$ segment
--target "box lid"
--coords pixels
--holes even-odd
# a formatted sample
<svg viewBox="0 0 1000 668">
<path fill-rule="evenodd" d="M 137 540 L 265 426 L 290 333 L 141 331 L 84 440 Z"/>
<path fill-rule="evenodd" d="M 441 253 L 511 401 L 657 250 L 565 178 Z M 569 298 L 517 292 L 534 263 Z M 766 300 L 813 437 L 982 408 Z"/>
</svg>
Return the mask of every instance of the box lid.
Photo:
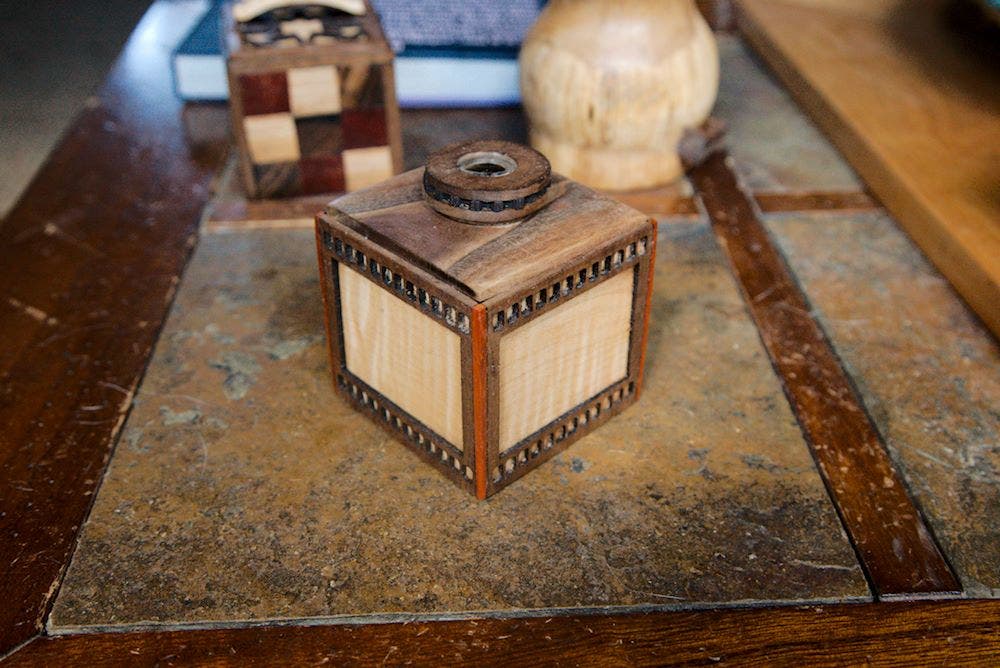
<svg viewBox="0 0 1000 668">
<path fill-rule="evenodd" d="M 585 264 L 601 259 L 599 255 L 641 237 L 651 226 L 646 215 L 611 198 L 558 175 L 552 175 L 550 190 L 562 193 L 541 209 L 521 220 L 497 224 L 469 224 L 444 215 L 430 206 L 424 195 L 424 167 L 404 173 L 373 187 L 345 195 L 333 201 L 319 217 L 347 226 L 372 242 L 419 266 L 428 267 L 437 275 L 479 302 L 519 293 Z"/>
</svg>

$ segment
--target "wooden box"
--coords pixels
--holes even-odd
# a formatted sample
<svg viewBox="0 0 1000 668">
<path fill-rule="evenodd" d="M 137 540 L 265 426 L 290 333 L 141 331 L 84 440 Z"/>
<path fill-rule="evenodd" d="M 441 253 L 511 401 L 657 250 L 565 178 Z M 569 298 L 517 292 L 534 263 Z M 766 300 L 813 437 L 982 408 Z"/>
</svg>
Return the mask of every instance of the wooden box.
<svg viewBox="0 0 1000 668">
<path fill-rule="evenodd" d="M 339 0 L 324 6 L 285 7 L 260 14 L 254 13 L 275 3 L 245 0 L 235 5 L 227 22 L 229 45 L 228 71 L 232 122 L 239 150 L 240 166 L 247 193 L 253 197 L 277 197 L 357 190 L 381 181 L 402 170 L 399 112 L 395 97 L 393 55 L 371 5 L 360 0 Z"/>
<path fill-rule="evenodd" d="M 548 161 L 533 149 L 505 142 L 483 141 L 453 145 L 433 155 L 425 167 L 409 171 L 374 187 L 338 198 L 317 217 L 317 243 L 330 355 L 337 390 L 423 458 L 481 499 L 499 490 L 636 401 L 641 383 L 656 236 L 656 225 L 642 213 L 551 172 Z"/>
</svg>

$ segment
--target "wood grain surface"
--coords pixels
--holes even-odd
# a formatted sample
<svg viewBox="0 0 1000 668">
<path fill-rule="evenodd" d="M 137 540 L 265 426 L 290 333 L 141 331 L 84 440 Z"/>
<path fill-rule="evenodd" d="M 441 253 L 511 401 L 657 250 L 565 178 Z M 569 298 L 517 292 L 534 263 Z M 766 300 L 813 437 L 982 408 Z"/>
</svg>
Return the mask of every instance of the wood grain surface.
<svg viewBox="0 0 1000 668">
<path fill-rule="evenodd" d="M 858 395 L 823 331 L 812 317 L 810 306 L 753 209 L 751 199 L 740 187 L 725 152 L 715 152 L 689 174 L 708 213 L 720 243 L 726 251 L 771 360 L 785 384 L 785 390 L 876 595 L 882 597 L 959 592 L 960 585 L 910 497 Z"/>
<path fill-rule="evenodd" d="M 102 634 L 38 635 L 113 445 L 149 356 L 196 234 L 196 224 L 229 140 L 222 134 L 187 142 L 168 77 L 168 53 L 194 3 L 155 2 L 102 88 L 68 132 L 0 230 L 0 277 L 7 289 L 0 308 L 0 512 L 0 655 L 12 665 L 286 664 L 291 662 L 394 663 L 413 661 L 487 664 L 508 656 L 523 663 L 710 663 L 732 660 L 748 664 L 798 663 L 979 664 L 1000 652 L 998 602 L 956 601 L 529 618 L 350 626 L 283 626 Z M 502 137 L 522 141 L 526 130 L 518 109 L 413 111 L 406 112 L 407 165 L 422 165 L 428 152 L 448 142 L 480 136 L 485 126 Z M 755 192 L 761 211 L 877 207 L 863 192 Z M 875 465 L 834 496 L 851 531 L 879 532 L 881 517 L 863 513 L 853 521 L 848 511 L 863 499 L 882 498 Z M 920 574 L 871 567 L 893 561 L 882 544 L 870 552 L 858 549 L 880 594 L 912 590 Z M 682 188 L 636 194 L 632 201 L 659 202 L 665 213 L 695 214 L 695 203 Z M 749 306 L 757 318 L 771 318 L 788 304 L 760 291 Z M 880 171 L 857 167 L 899 216 L 910 209 L 878 188 Z M 746 199 L 714 220 L 723 237 L 722 223 L 746 222 Z M 924 542 L 921 564 L 941 583 L 940 556 Z M 809 84 L 796 91 L 808 107 L 825 103 Z M 772 53 L 772 64 L 795 86 L 803 82 Z M 765 343 L 773 347 L 774 320 L 760 320 Z M 775 366 L 794 382 L 797 372 L 786 359 Z M 744 241 L 730 248 L 732 258 L 754 249 Z M 839 16 L 857 29 L 854 4 Z M 255 220 L 271 220 L 270 203 L 264 203 Z M 781 14 L 797 21 L 803 10 L 792 6 Z M 713 196 L 704 181 L 698 188 L 707 205 Z M 894 513 L 905 519 L 914 506 L 903 504 Z M 843 151 L 853 154 L 850 140 L 838 139 Z M 749 292 L 752 274 L 738 273 Z M 806 25 L 792 40 L 813 34 Z"/>
<path fill-rule="evenodd" d="M 359 61 L 372 60 L 380 63 L 391 62 L 393 54 L 386 38 L 377 14 L 368 1 L 363 1 L 366 10 L 358 19 L 367 39 L 341 40 L 332 42 L 285 45 L 261 48 L 244 44 L 236 28 L 235 10 L 226 8 L 224 20 L 228 31 L 225 37 L 232 65 L 239 72 L 257 70 L 255 61 L 262 50 L 267 49 L 269 60 L 279 69 L 298 66 L 319 65 L 346 59 Z"/>
<path fill-rule="evenodd" d="M 1000 601 L 956 601 L 718 610 L 637 614 L 491 619 L 363 625 L 247 627 L 197 630 L 69 635 L 37 639 L 12 657 L 9 666 L 68 665 L 107 666 L 195 665 L 232 666 L 290 665 L 554 665 L 635 666 L 736 664 L 758 666 L 785 665 L 982 665 L 985 658 L 1000 654 Z"/>
<path fill-rule="evenodd" d="M 357 19 L 366 37 L 357 39 L 282 43 L 278 45 L 258 46 L 244 41 L 228 4 L 224 5 L 223 20 L 228 51 L 227 66 L 230 111 L 244 188 L 255 197 L 278 197 L 363 188 L 402 170 L 403 158 L 399 109 L 396 99 L 392 49 L 387 42 L 378 17 L 367 1 L 359 3 L 367 10 Z"/>
<path fill-rule="evenodd" d="M 1000 202 L 996 178 L 1000 165 L 1000 76 L 988 56 L 973 49 L 974 37 L 961 34 L 948 25 L 945 0 L 921 3 L 917 6 L 896 0 L 833 2 L 778 0 L 743 0 L 739 21 L 743 32 L 910 235 L 996 335 L 1000 335 Z"/>
<path fill-rule="evenodd" d="M 525 220 L 503 225 L 470 225 L 429 210 L 424 202 L 421 182 L 424 170 L 415 168 L 369 190 L 345 195 L 332 202 L 326 219 L 342 211 L 342 222 L 382 246 L 391 249 L 409 262 L 425 267 L 447 278 L 450 283 L 460 286 L 478 301 L 504 300 L 536 283 L 541 283 L 566 268 L 589 267 L 597 248 L 630 242 L 636 234 L 647 230 L 648 220 L 643 214 L 615 200 L 576 183 L 569 183 L 563 194 L 537 214 Z"/>
<path fill-rule="evenodd" d="M 206 212 L 202 226 L 202 233 L 221 233 L 260 228 L 272 229 L 293 228 L 311 228 L 314 224 L 315 215 L 331 200 L 331 195 L 313 195 L 281 200 L 254 200 L 246 198 L 240 179 L 231 174 L 223 179 L 223 194 L 214 200 Z"/>
<path fill-rule="evenodd" d="M 424 193 L 427 204 L 449 216 L 467 223 L 480 223 L 493 224 L 521 219 L 542 208 L 547 202 L 545 195 L 552 182 L 550 164 L 544 156 L 522 144 L 495 140 L 479 140 L 448 145 L 429 156 L 424 173 Z"/>
<path fill-rule="evenodd" d="M 183 3 L 158 3 L 146 14 L 104 85 L 73 124 L 0 229 L 0 284 L 5 285 L 0 310 L 0 472 L 4 481 L 0 493 L 0 654 L 35 634 L 62 573 L 140 379 L 195 240 L 198 221 L 209 194 L 209 184 L 223 162 L 227 143 L 209 143 L 194 153 L 185 142 L 179 104 L 174 97 L 169 78 L 158 76 L 169 68 L 169 50 L 192 7 Z"/>
<path fill-rule="evenodd" d="M 463 448 L 461 352 L 459 335 L 417 309 L 399 299 L 344 263 L 338 263 L 342 325 L 346 368 L 459 449 Z"/>
<path fill-rule="evenodd" d="M 635 271 L 624 271 L 566 304 L 547 312 L 499 340 L 499 450 L 504 451 L 553 420 L 627 376 Z M 558 341 L 559 345 L 547 354 L 539 354 L 544 341 Z"/>
<path fill-rule="evenodd" d="M 760 209 L 763 213 L 779 213 L 813 211 L 859 211 L 879 209 L 880 204 L 868 194 L 860 191 L 821 191 L 805 193 L 758 192 L 753 194 L 753 198 Z"/>
<path fill-rule="evenodd" d="M 624 4 L 615 0 L 556 0 L 547 4 L 525 37 L 519 55 L 521 98 L 531 125 L 530 144 L 548 157 L 554 170 L 590 187 L 616 190 L 644 188 L 672 182 L 684 173 L 677 148 L 684 131 L 702 123 L 711 111 L 719 86 L 719 58 L 715 39 L 693 0 L 633 0 Z"/>
</svg>

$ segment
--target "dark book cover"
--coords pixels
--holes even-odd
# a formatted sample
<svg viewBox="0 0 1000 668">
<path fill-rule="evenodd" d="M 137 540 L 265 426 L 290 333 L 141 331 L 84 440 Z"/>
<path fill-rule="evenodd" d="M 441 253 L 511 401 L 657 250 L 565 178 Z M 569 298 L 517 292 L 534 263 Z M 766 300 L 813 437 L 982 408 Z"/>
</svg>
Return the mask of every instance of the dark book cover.
<svg viewBox="0 0 1000 668">
<path fill-rule="evenodd" d="M 222 33 L 221 0 L 212 0 L 208 5 L 206 12 L 195 24 L 191 31 L 175 50 L 172 57 L 175 89 L 181 98 L 187 100 L 224 100 L 228 98 L 228 86 L 226 73 L 225 50 Z"/>
</svg>

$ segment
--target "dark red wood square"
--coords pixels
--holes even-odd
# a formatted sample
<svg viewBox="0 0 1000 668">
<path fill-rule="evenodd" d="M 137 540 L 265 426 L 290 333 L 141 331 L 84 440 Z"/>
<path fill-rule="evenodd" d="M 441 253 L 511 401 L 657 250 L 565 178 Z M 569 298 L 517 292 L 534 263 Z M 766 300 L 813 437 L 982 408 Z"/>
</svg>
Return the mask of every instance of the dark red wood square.
<svg viewBox="0 0 1000 668">
<path fill-rule="evenodd" d="M 315 194 L 333 192 L 343 192 L 345 188 L 344 170 L 341 155 L 339 153 L 329 156 L 305 158 L 300 160 L 301 184 L 301 193 L 306 194 Z"/>
<path fill-rule="evenodd" d="M 284 71 L 257 74 L 244 74 L 239 76 L 240 95 L 243 105 L 243 115 L 256 115 L 286 112 L 290 111 L 287 77 Z"/>
<path fill-rule="evenodd" d="M 385 109 L 380 107 L 372 109 L 344 109 L 341 116 L 343 143 L 345 149 L 388 145 L 388 140 Z"/>
</svg>

